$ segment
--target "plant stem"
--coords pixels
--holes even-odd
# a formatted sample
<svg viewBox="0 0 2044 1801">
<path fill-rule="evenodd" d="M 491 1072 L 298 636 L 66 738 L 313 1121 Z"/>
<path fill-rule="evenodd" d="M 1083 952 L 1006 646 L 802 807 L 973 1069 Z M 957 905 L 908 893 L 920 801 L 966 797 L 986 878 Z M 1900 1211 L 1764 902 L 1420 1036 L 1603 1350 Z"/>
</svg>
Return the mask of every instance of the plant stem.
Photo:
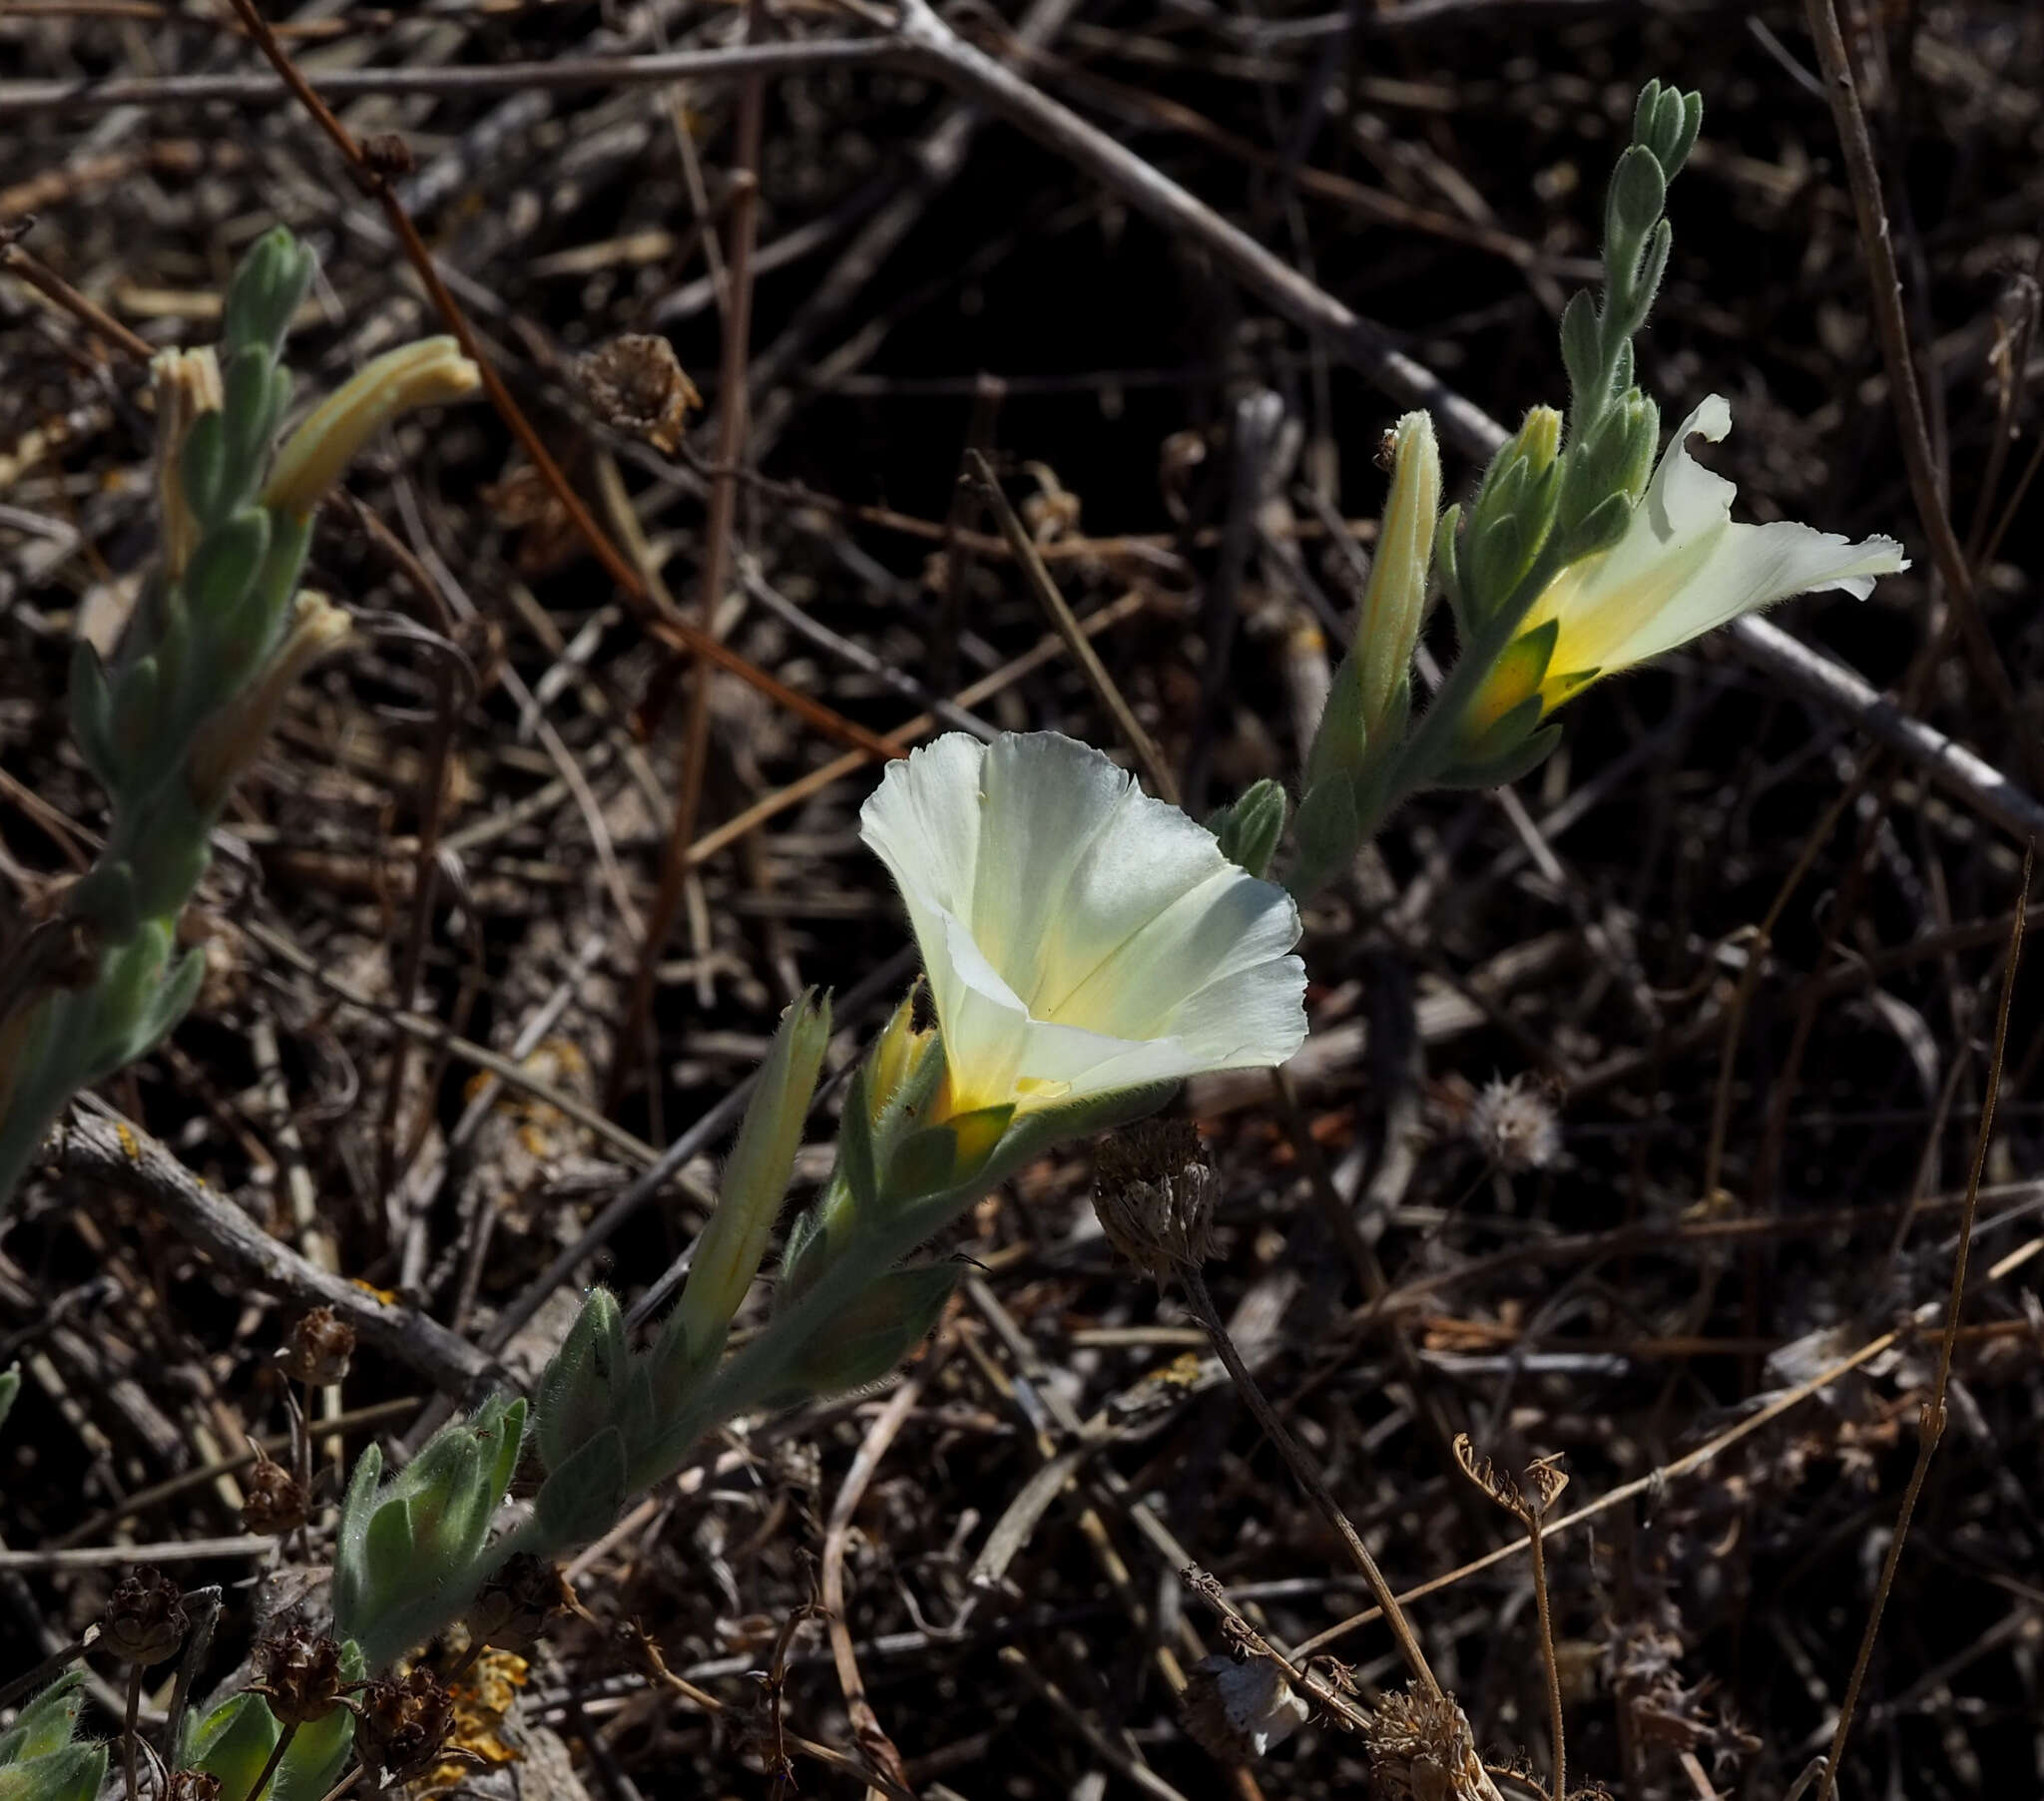
<svg viewBox="0 0 2044 1801">
<path fill-rule="evenodd" d="M 245 1801 L 259 1801 L 275 1773 L 294 1738 L 298 1728 L 296 1720 L 285 1724 L 262 1769 L 247 1796 Z"/>
<path fill-rule="evenodd" d="M 1230 1336 L 1197 1264 L 1185 1264 L 1179 1270 L 1193 1310 L 1250 1410 L 1286 1464 L 1295 1481 L 1341 1539 L 1381 1610 L 1412 1676 L 1430 1696 L 1445 1699 L 1446 1693 L 1432 1671 L 1412 1627 L 1369 1551 L 1324 1484 L 1317 1470 L 1267 1400 Z"/>
<path fill-rule="evenodd" d="M 131 1666 L 127 1689 L 123 1747 L 127 1801 L 141 1801 L 138 1774 L 138 1718 L 145 1666 L 138 1662 Z"/>
<path fill-rule="evenodd" d="M 1525 1518 L 1529 1536 L 1534 1589 L 1544 1668 L 1548 1683 L 1553 1753 L 1553 1801 L 1566 1801 L 1565 1748 L 1562 1694 L 1552 1624 L 1543 1546 L 1543 1513 L 1530 1508 Z"/>
<path fill-rule="evenodd" d="M 364 1772 L 365 1765 L 357 1763 L 322 1797 L 320 1801 L 339 1801 L 353 1788 Z"/>
</svg>

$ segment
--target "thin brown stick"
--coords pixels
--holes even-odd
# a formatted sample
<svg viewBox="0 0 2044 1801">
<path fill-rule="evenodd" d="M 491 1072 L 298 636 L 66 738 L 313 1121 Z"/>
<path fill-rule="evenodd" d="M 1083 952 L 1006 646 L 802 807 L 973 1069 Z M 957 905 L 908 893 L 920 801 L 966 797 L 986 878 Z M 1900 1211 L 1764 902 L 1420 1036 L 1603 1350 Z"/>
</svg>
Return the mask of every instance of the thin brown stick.
<svg viewBox="0 0 2044 1801">
<path fill-rule="evenodd" d="M 1843 1752 L 1915 1509 L 1946 1422 L 1946 1400 L 1959 1325 L 1979 1193 L 2005 1056 L 2014 985 L 2019 963 L 2035 856 L 2032 847 L 2025 852 L 2018 905 L 2014 909 L 2002 976 L 1994 1040 L 1956 1246 L 1945 1320 L 1930 1397 L 1919 1414 L 1917 1455 L 1901 1503 L 1830 1743 L 1817 1801 L 1830 1801 L 1835 1791 Z"/>
<path fill-rule="evenodd" d="M 1899 429 L 1900 445 L 1917 514 L 1930 540 L 1933 559 L 1949 592 L 1974 669 L 2012 723 L 2019 719 L 2017 699 L 2004 664 L 1981 617 L 1970 568 L 1950 517 L 1903 309 L 1902 289 L 1875 158 L 1833 0 L 1806 0 L 1806 10 L 1843 156 L 1862 246 L 1868 262 L 1870 301 Z M 2016 732 L 2032 782 L 2044 762 L 2030 746 L 2031 733 Z"/>
<path fill-rule="evenodd" d="M 1433 1697 L 1445 1695 L 1397 1598 L 1370 1552 L 1325 1485 L 1316 1468 L 1268 1401 L 1229 1333 L 1196 1262 L 1183 1262 L 1178 1269 L 1192 1309 L 1247 1405 L 1306 1496 L 1343 1543 L 1372 1594 L 1414 1679 Z"/>
<path fill-rule="evenodd" d="M 737 470 L 745 451 L 760 167 L 764 133 L 765 77 L 755 74 L 742 89 L 736 122 L 718 404 L 717 473 L 711 485 L 697 624 L 704 638 L 715 643 L 717 614 L 731 570 L 738 492 Z M 658 964 L 681 908 L 691 868 L 688 854 L 696 832 L 709 754 L 713 682 L 710 663 L 698 658 L 694 671 L 674 807 L 665 846 L 660 883 L 641 944 L 624 1022 L 617 1038 L 607 1089 L 613 1106 L 620 1097 L 628 1073 L 641 1053 L 650 1021 Z M 748 10 L 748 33 L 758 26 L 758 6 Z"/>
<path fill-rule="evenodd" d="M 27 282 L 84 324 L 97 335 L 146 365 L 154 355 L 156 348 L 64 280 L 17 241 L 0 241 L 0 269 Z M 11 232 L 25 228 L 25 223 L 17 221 L 4 227 Z"/>
<path fill-rule="evenodd" d="M 1031 590 L 1080 669 L 1095 695 L 1114 720 L 1117 728 L 1141 764 L 1154 794 L 1177 805 L 1178 785 L 1168 763 L 1097 656 L 1043 562 L 1034 543 L 1000 487 L 986 458 L 975 448 L 968 448 L 964 458 L 972 479 L 999 524 L 1003 536 Z"/>
<path fill-rule="evenodd" d="M 381 167 L 321 100 L 251 0 L 231 1 L 272 67 L 349 165 L 358 184 L 378 203 L 435 308 L 478 371 L 487 396 L 569 518 L 577 532 L 656 637 L 731 671 L 818 729 L 885 761 L 894 754 L 875 734 L 783 684 L 686 620 L 658 612 L 658 603 L 638 572 L 603 532 L 513 397 L 441 276 L 429 250 Z"/>
</svg>

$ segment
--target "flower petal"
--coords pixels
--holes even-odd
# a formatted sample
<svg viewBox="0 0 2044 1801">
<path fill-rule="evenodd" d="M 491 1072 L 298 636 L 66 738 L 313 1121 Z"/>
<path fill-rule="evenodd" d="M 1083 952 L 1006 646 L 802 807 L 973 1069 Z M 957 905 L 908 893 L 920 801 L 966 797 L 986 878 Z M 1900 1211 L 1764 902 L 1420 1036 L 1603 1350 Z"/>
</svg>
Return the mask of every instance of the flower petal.
<svg viewBox="0 0 2044 1801">
<path fill-rule="evenodd" d="M 1562 574 L 1536 609 L 1536 620 L 1559 617 L 1562 631 L 1550 668 L 1551 682 L 1590 669 L 1606 673 L 1638 664 L 1793 594 L 1837 587 L 1865 599 L 1874 577 L 1908 568 L 1898 543 L 1881 535 L 1859 543 L 1788 521 L 1756 526 L 1731 521 L 1736 485 L 1693 460 L 1687 447 L 1693 434 L 1718 442 L 1731 430 L 1731 409 L 1722 396 L 1710 395 L 1691 413 L 1674 436 L 1623 539 L 1608 552 Z"/>
</svg>

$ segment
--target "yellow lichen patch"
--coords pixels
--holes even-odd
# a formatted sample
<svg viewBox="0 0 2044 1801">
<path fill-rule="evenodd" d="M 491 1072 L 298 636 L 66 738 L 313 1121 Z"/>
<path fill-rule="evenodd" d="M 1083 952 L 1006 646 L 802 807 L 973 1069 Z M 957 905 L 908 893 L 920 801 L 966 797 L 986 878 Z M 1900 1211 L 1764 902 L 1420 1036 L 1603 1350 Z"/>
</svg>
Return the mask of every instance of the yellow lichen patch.
<svg viewBox="0 0 2044 1801">
<path fill-rule="evenodd" d="M 447 1742 L 448 1756 L 415 1785 L 414 1793 L 424 1796 L 456 1788 L 478 1765 L 496 1766 L 521 1760 L 522 1754 L 500 1731 L 530 1673 L 527 1660 L 510 1652 L 493 1648 L 485 1650 L 464 1678 L 453 1684 L 453 1723 Z"/>
<path fill-rule="evenodd" d="M 401 1297 L 394 1291 L 380 1288 L 360 1278 L 349 1278 L 350 1285 L 368 1294 L 385 1306 L 395 1306 L 401 1304 Z"/>
<path fill-rule="evenodd" d="M 124 1123 L 117 1123 L 115 1129 L 124 1153 L 130 1162 L 139 1164 L 142 1159 L 140 1146 L 131 1128 Z"/>
</svg>

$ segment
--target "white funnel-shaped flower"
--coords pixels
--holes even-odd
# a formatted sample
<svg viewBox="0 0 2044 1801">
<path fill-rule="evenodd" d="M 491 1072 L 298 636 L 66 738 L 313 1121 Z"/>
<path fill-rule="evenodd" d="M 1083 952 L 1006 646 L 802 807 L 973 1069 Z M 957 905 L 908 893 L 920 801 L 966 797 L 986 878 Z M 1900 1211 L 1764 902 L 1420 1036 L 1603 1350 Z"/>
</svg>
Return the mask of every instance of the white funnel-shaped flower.
<svg viewBox="0 0 2044 1801">
<path fill-rule="evenodd" d="M 1005 734 L 991 745 L 950 733 L 889 767 L 861 813 L 863 839 L 888 866 L 906 901 L 938 1014 L 947 1069 L 941 1116 L 1012 1104 L 1024 1110 L 1212 1071 L 1282 1064 L 1305 1038 L 1303 965 L 1290 951 L 1301 931 L 1296 907 L 1284 890 L 1251 876 L 1225 858 L 1215 837 L 1177 808 L 1146 795 L 1102 753 L 1058 733 Z"/>
</svg>

